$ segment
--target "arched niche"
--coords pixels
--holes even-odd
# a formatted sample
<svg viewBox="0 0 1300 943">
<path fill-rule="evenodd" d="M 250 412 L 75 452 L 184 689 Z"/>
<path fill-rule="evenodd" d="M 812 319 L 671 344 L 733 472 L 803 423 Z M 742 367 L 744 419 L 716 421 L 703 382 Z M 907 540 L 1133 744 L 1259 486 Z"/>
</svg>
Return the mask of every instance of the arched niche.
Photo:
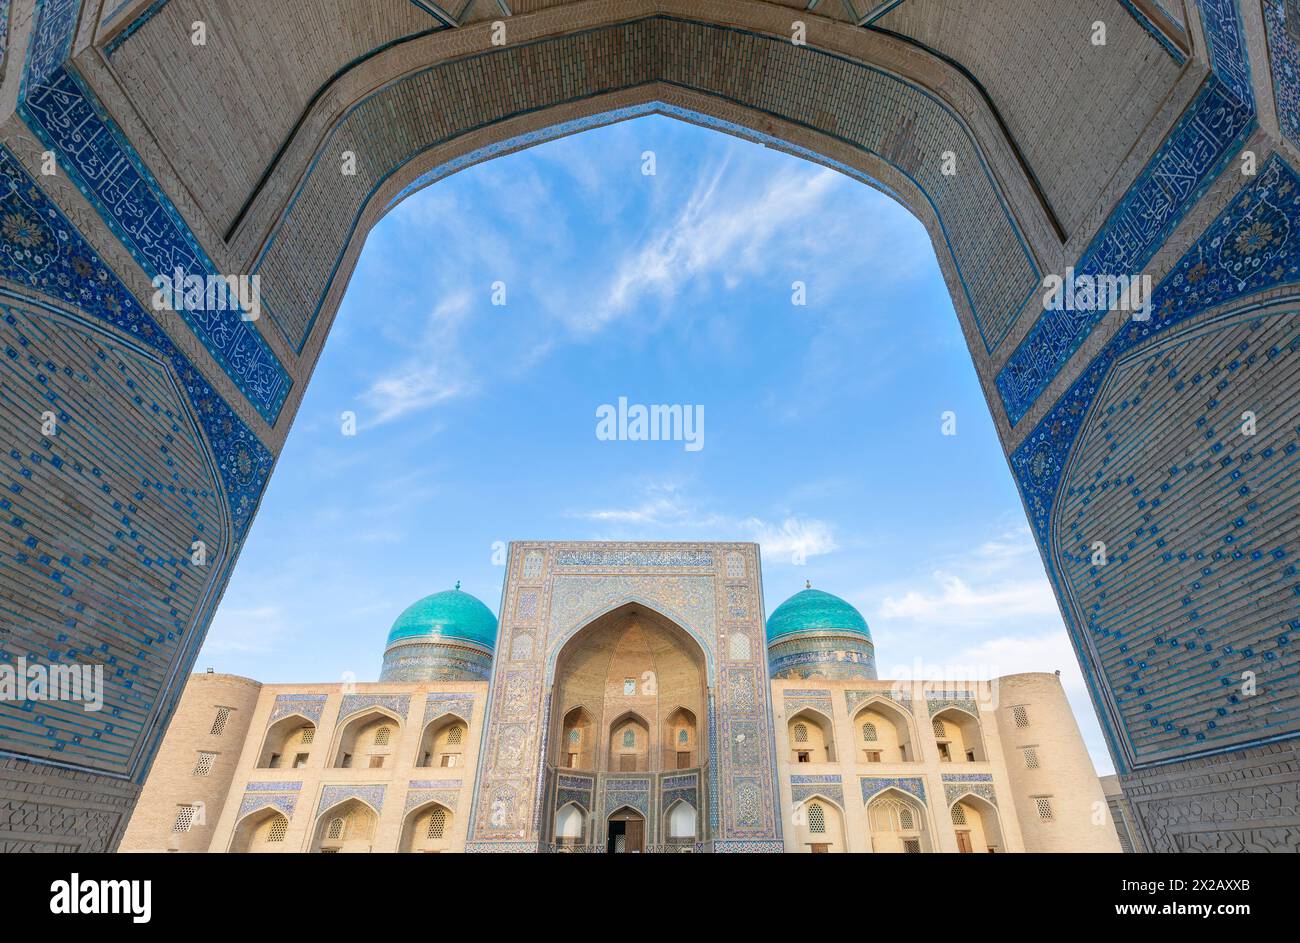
<svg viewBox="0 0 1300 943">
<path fill-rule="evenodd" d="M 337 744 L 332 765 L 336 768 L 386 768 L 392 766 L 392 760 L 401 732 L 401 721 L 394 715 L 382 709 L 372 709 L 361 713 L 346 722 L 337 737 Z"/>
<path fill-rule="evenodd" d="M 683 798 L 670 804 L 663 817 L 663 826 L 665 838 L 669 844 L 691 844 L 698 840 L 701 831 L 698 811 L 693 804 Z"/>
<path fill-rule="evenodd" d="M 792 716 L 787 723 L 790 757 L 792 763 L 828 763 L 836 761 L 836 755 L 832 720 L 819 712 L 806 707 Z"/>
<path fill-rule="evenodd" d="M 317 731 L 316 725 L 303 715 L 295 714 L 276 721 L 268 728 L 258 759 L 257 768 L 304 768 L 309 761 Z"/>
<path fill-rule="evenodd" d="M 375 810 L 360 799 L 352 798 L 337 804 L 319 815 L 314 832 L 311 850 L 315 852 L 337 853 L 368 852 L 372 850 L 378 816 Z"/>
<path fill-rule="evenodd" d="M 561 848 L 573 848 L 587 843 L 589 818 L 585 809 L 575 802 L 569 802 L 559 808 L 555 814 L 553 835 L 555 844 Z"/>
<path fill-rule="evenodd" d="M 289 819 L 276 808 L 266 807 L 249 813 L 242 818 L 237 825 L 230 846 L 230 853 L 259 853 L 291 851 L 286 842 Z"/>
<path fill-rule="evenodd" d="M 433 801 L 417 807 L 407 814 L 404 821 L 398 850 L 404 853 L 437 853 L 449 851 L 453 846 L 453 829 L 454 814 L 451 809 L 440 803 Z"/>
<path fill-rule="evenodd" d="M 583 706 L 576 706 L 564 714 L 560 735 L 555 745 L 556 749 L 555 766 L 566 769 L 589 770 L 594 769 L 594 753 L 597 737 L 597 732 L 593 725 L 590 713 Z"/>
<path fill-rule="evenodd" d="M 610 724 L 608 740 L 609 748 L 606 770 L 620 772 L 644 772 L 649 770 L 651 755 L 651 729 L 647 720 L 635 711 L 627 711 L 615 718 Z"/>
<path fill-rule="evenodd" d="M 456 714 L 445 714 L 430 721 L 425 725 L 417 752 L 416 766 L 423 768 L 458 768 L 466 765 L 466 751 L 469 739 L 469 724 Z"/>
<path fill-rule="evenodd" d="M 610 814 L 607 820 L 607 852 L 612 853 L 640 853 L 646 851 L 646 819 L 638 810 L 625 806 Z"/>
<path fill-rule="evenodd" d="M 957 842 L 958 851 L 964 853 L 990 853 L 1006 851 L 996 806 L 984 798 L 968 792 L 950 804 L 949 813 Z"/>
<path fill-rule="evenodd" d="M 933 847 L 930 833 L 927 827 L 925 808 L 916 798 L 901 790 L 888 788 L 871 797 L 866 806 L 866 815 L 872 851 L 884 853 L 922 853 L 931 851 Z"/>
<path fill-rule="evenodd" d="M 941 762 L 961 763 L 966 762 L 979 763 L 987 760 L 980 722 L 973 714 L 959 708 L 950 707 L 931 715 L 931 725 Z"/>
<path fill-rule="evenodd" d="M 847 851 L 842 810 L 832 800 L 820 795 L 812 795 L 795 807 L 793 818 L 796 849 L 799 853 L 842 853 Z"/>
<path fill-rule="evenodd" d="M 853 734 L 856 740 L 855 748 L 858 761 L 868 763 L 918 762 L 919 756 L 913 740 L 911 719 L 902 710 L 884 698 L 873 698 L 858 708 L 853 717 Z"/>
<path fill-rule="evenodd" d="M 550 763 L 563 769 L 568 760 L 570 738 L 575 729 L 579 731 L 578 769 L 600 772 L 652 772 L 677 769 L 676 745 L 668 743 L 669 720 L 686 728 L 692 764 L 697 767 L 708 754 L 708 734 L 698 720 L 707 716 L 708 680 L 706 655 L 698 642 L 671 618 L 640 602 L 623 604 L 594 619 L 572 635 L 555 656 L 551 695 Z"/>
<path fill-rule="evenodd" d="M 667 714 L 661 739 L 663 754 L 660 765 L 662 769 L 687 769 L 700 765 L 698 749 L 698 727 L 695 713 L 684 707 L 679 707 Z"/>
</svg>

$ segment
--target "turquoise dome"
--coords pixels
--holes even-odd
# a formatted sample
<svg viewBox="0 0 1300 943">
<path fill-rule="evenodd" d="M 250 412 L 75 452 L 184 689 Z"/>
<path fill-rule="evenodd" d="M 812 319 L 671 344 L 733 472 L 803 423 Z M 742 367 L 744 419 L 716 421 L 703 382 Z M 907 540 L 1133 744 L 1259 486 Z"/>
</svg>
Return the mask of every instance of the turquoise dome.
<svg viewBox="0 0 1300 943">
<path fill-rule="evenodd" d="M 498 628 L 497 619 L 486 605 L 471 594 L 461 591 L 458 583 L 456 589 L 436 593 L 417 601 L 400 614 L 393 624 L 387 639 L 388 647 L 398 642 L 441 639 L 464 641 L 482 646 L 490 651 L 494 649 Z"/>
<path fill-rule="evenodd" d="M 870 640 L 871 636 L 866 622 L 857 609 L 843 599 L 824 591 L 808 588 L 793 595 L 779 606 L 767 621 L 766 636 L 769 645 L 796 633 L 831 631 L 842 634 L 855 634 Z"/>
</svg>

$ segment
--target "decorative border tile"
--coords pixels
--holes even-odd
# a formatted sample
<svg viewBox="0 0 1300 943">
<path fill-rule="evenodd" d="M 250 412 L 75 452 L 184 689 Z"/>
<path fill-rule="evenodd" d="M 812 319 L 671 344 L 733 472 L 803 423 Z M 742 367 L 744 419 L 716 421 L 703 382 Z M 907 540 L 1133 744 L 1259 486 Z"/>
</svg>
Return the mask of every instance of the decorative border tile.
<svg viewBox="0 0 1300 943">
<path fill-rule="evenodd" d="M 17 110 L 31 131 L 58 155 L 58 162 L 148 276 L 169 275 L 179 268 L 189 275 L 207 276 L 220 274 L 167 196 L 87 86 L 65 62 L 71 46 L 80 0 L 40 0 Z M 274 425 L 292 386 L 291 378 L 257 330 L 238 313 L 237 299 L 233 311 L 178 311 L 230 379 L 269 424 Z"/>
<path fill-rule="evenodd" d="M 869 802 L 876 794 L 885 789 L 894 788 L 910 794 L 919 799 L 922 803 L 926 803 L 926 797 L 924 781 L 922 777 L 860 777 L 860 784 L 864 804 Z"/>
</svg>

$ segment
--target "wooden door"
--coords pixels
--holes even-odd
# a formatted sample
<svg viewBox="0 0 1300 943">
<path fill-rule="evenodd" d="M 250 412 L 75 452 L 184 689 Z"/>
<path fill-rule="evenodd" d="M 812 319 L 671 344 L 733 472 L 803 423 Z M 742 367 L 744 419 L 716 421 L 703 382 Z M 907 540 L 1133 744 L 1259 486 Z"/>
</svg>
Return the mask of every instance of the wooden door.
<svg viewBox="0 0 1300 943">
<path fill-rule="evenodd" d="M 960 853 L 972 853 L 972 847 L 970 837 L 970 833 L 966 831 L 957 831 L 956 835 Z"/>
<path fill-rule="evenodd" d="M 639 820 L 628 820 L 625 824 L 626 831 L 625 848 L 625 852 L 641 852 L 645 849 L 643 848 L 644 828 L 644 822 Z"/>
</svg>

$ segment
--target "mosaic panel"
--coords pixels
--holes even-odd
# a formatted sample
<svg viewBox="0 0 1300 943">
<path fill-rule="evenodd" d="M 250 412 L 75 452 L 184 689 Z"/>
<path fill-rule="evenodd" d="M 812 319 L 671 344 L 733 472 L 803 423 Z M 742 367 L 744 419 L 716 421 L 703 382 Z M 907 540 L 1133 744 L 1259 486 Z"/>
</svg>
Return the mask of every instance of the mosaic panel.
<svg viewBox="0 0 1300 943">
<path fill-rule="evenodd" d="M 834 717 L 830 690 L 805 690 L 801 691 L 785 690 L 784 695 L 785 718 L 788 719 L 805 708 L 812 708 L 822 713 L 828 718 Z"/>
<path fill-rule="evenodd" d="M 790 776 L 792 801 L 796 806 L 815 795 L 822 796 L 833 801 L 843 809 L 844 805 L 842 782 L 839 776 L 827 775 L 823 776 Z"/>
<path fill-rule="evenodd" d="M 302 786 L 302 781 L 291 781 L 281 782 L 270 781 L 266 782 L 251 782 L 245 785 L 245 792 L 296 792 L 301 790 Z"/>
<path fill-rule="evenodd" d="M 846 707 L 851 717 L 859 705 L 873 697 L 882 697 L 885 701 L 907 713 L 911 713 L 911 698 L 908 692 L 895 692 L 898 696 L 890 696 L 889 692 L 854 690 L 845 690 Z"/>
<path fill-rule="evenodd" d="M 712 552 L 707 551 L 608 549 L 584 549 L 558 552 L 555 556 L 556 566 L 579 567 L 587 570 L 614 567 L 635 567 L 712 568 L 714 564 Z"/>
<path fill-rule="evenodd" d="M 1300 668 L 1295 552 L 1300 545 L 1300 401 L 1292 394 L 1300 385 L 1300 314 L 1225 317 L 1134 352 L 1111 371 L 1079 438 L 1061 491 L 1053 535 L 1058 574 L 1073 608 L 1077 638 L 1104 680 L 1130 762 L 1141 764 L 1300 732 L 1300 702 L 1293 685 Z M 1093 565 L 1093 543 L 1103 539 L 1109 548 L 1106 564 Z M 1243 411 L 1258 412 L 1256 433 L 1243 435 Z M 1254 696 L 1242 696 L 1243 672 L 1257 679 Z"/>
<path fill-rule="evenodd" d="M 620 808 L 625 806 L 636 810 L 649 819 L 651 815 L 650 797 L 652 777 L 618 777 L 610 776 L 605 779 L 604 812 L 602 817 L 607 818 Z"/>
<path fill-rule="evenodd" d="M 52 201 L 41 191 L 9 150 L 0 144 L 0 210 L 4 239 L 0 243 L 0 275 L 18 284 L 28 286 L 126 334 L 161 357 L 175 373 L 213 451 L 232 519 L 235 540 L 241 540 L 251 520 L 272 465 L 272 454 L 213 389 Z"/>
<path fill-rule="evenodd" d="M 1134 322 L 1114 336 L 1011 456 L 1011 463 L 1039 542 L 1046 546 L 1054 502 L 1066 460 L 1105 377 L 1120 356 L 1203 311 L 1272 287 L 1300 281 L 1300 179 L 1281 157 L 1274 155 L 1174 266 L 1153 292 L 1151 321 Z"/>
<path fill-rule="evenodd" d="M 1255 126 L 1253 105 L 1236 97 L 1225 84 L 1211 78 L 1126 194 L 1074 268 L 1079 276 L 1135 275 L 1140 274 L 1173 230 L 1217 176 Z M 1078 309 L 1044 311 L 995 378 L 1010 424 L 1017 425 L 1108 311 Z"/>
<path fill-rule="evenodd" d="M 446 782 L 429 784 L 443 788 L 416 788 L 425 784 L 412 783 L 410 789 L 407 794 L 403 810 L 403 816 L 420 806 L 430 802 L 436 802 L 453 812 L 457 811 L 460 792 L 460 782 Z"/>
<path fill-rule="evenodd" d="M 868 802 L 878 793 L 886 788 L 894 788 L 912 795 L 924 803 L 926 802 L 924 780 L 920 777 L 860 777 L 861 790 L 864 804 Z"/>
<path fill-rule="evenodd" d="M 59 163 L 150 278 L 180 272 L 203 277 L 220 274 L 152 175 L 78 74 L 66 66 L 79 0 L 45 0 L 40 5 L 30 45 L 18 111 L 34 134 L 58 155 Z M 227 288 L 223 292 L 226 310 L 190 309 L 183 304 L 180 314 L 226 374 L 268 423 L 275 424 L 292 384 L 287 372 L 253 325 L 243 319 Z"/>
<path fill-rule="evenodd" d="M 1300 20 L 1300 11 L 1286 0 L 1263 0 L 1262 5 L 1265 19 L 1272 83 L 1279 126 L 1292 145 L 1300 147 L 1300 22 L 1292 22 L 1291 19 Z"/>
<path fill-rule="evenodd" d="M 103 667 L 103 709 L 87 711 L 83 700 L 0 701 L 0 747 L 18 753 L 130 777 L 145 766 L 159 739 L 158 721 L 169 706 L 165 698 L 174 677 L 189 671 L 231 554 L 228 515 L 221 499 L 220 475 L 170 364 L 144 343 L 119 338 L 95 322 L 32 303 L 6 303 L 0 291 L 0 347 L 5 365 L 0 391 L 0 483 L 0 536 L 0 592 L 5 618 L 0 630 L 0 662 L 67 669 Z M 23 252 L 25 242 L 57 241 L 51 217 L 23 216 L 39 228 L 27 231 L 12 224 L 18 214 L 0 212 L 0 224 L 16 238 L 0 247 L 0 260 Z M 207 566 L 191 565 L 191 547 L 200 539 L 209 545 Z M 42 435 L 43 412 L 54 415 L 54 434 Z"/>
<path fill-rule="evenodd" d="M 274 808 L 283 813 L 289 818 L 293 816 L 298 798 L 297 794 L 278 794 L 256 793 L 250 795 L 246 794 L 242 799 L 238 814 L 237 821 L 256 811 L 265 808 Z"/>
<path fill-rule="evenodd" d="M 276 696 L 273 708 L 267 723 L 272 723 L 291 715 L 303 715 L 314 723 L 319 724 L 325 701 L 328 696 L 323 694 L 281 694 Z"/>
<path fill-rule="evenodd" d="M 439 694 L 427 694 L 423 722 L 426 724 L 436 718 L 445 714 L 454 714 L 468 723 L 473 720 L 474 699 L 472 695 Z"/>
<path fill-rule="evenodd" d="M 989 783 L 970 780 L 966 781 L 949 781 L 945 776 L 944 787 L 946 804 L 950 806 L 959 798 L 968 793 L 978 796 L 997 806 L 996 792 L 993 786 Z"/>
<path fill-rule="evenodd" d="M 351 799 L 358 799 L 369 805 L 377 812 L 381 812 L 385 798 L 386 786 L 381 784 L 333 784 L 323 786 L 317 809 L 317 817 L 342 802 Z"/>
<path fill-rule="evenodd" d="M 407 694 L 371 694 L 360 693 L 343 695 L 336 720 L 343 720 L 367 709 L 378 707 L 387 709 L 404 721 L 408 714 L 411 696 Z"/>
<path fill-rule="evenodd" d="M 555 577 L 552 584 L 548 642 L 554 649 L 567 631 L 585 624 L 620 600 L 643 599 L 675 621 L 695 631 L 711 647 L 716 644 L 716 610 L 712 578 L 703 576 L 649 576 L 645 575 L 601 576 L 568 575 Z"/>
</svg>

